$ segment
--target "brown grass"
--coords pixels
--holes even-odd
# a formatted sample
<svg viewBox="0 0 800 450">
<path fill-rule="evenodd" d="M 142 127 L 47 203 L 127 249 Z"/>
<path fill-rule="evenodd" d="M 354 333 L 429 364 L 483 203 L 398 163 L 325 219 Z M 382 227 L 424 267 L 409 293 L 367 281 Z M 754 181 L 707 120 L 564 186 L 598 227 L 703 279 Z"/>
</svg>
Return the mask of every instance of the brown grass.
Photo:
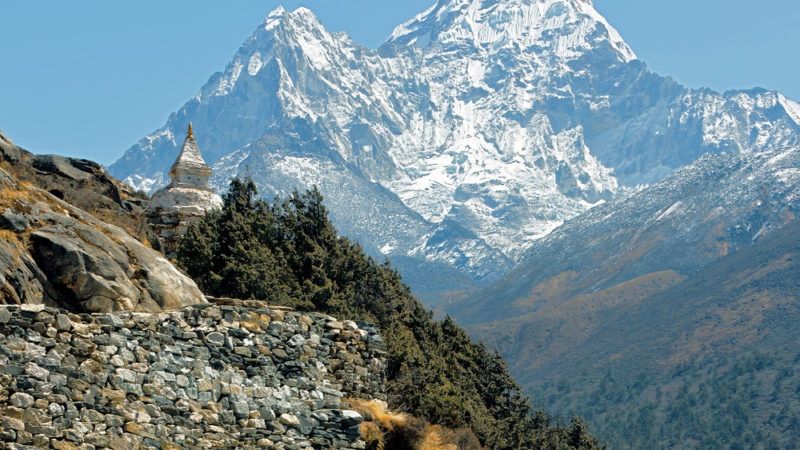
<svg viewBox="0 0 800 450">
<path fill-rule="evenodd" d="M 569 292 L 576 288 L 576 281 L 579 277 L 578 273 L 574 271 L 566 271 L 539 283 L 532 288 L 526 297 L 520 298 L 514 302 L 516 307 L 529 307 L 534 305 L 538 299 L 559 299 L 567 297 Z"/>
<path fill-rule="evenodd" d="M 365 419 L 360 426 L 362 438 L 367 442 L 367 449 L 374 450 L 403 449 L 428 450 L 476 450 L 483 449 L 475 435 L 469 429 L 450 429 L 404 414 L 390 411 L 386 403 L 379 400 L 346 399 L 352 409 L 360 413 Z"/>
<path fill-rule="evenodd" d="M 595 293 L 585 295 L 578 298 L 576 303 L 583 305 L 582 309 L 597 310 L 622 304 L 638 303 L 646 298 L 671 287 L 683 281 L 686 277 L 673 270 L 664 270 L 645 274 Z"/>
<path fill-rule="evenodd" d="M 521 351 L 517 364 L 521 367 L 534 368 L 539 367 L 567 353 L 587 340 L 603 323 L 597 319 L 598 314 L 611 308 L 635 305 L 647 298 L 673 286 L 687 278 L 672 269 L 646 274 L 620 283 L 600 291 L 586 294 L 573 296 L 565 295 L 563 299 L 554 299 L 554 297 L 523 299 L 531 304 L 538 302 L 539 309 L 524 313 L 500 322 L 495 322 L 474 327 L 477 332 L 487 340 L 490 346 L 495 346 L 502 350 L 515 345 L 526 350 Z M 538 286 L 564 286 L 571 282 L 571 277 L 574 272 L 564 272 Z"/>
<path fill-rule="evenodd" d="M 25 244 L 21 241 L 19 236 L 15 233 L 11 231 L 5 230 L 0 230 L 0 240 L 4 241 L 13 247 L 20 252 L 25 252 Z"/>
</svg>

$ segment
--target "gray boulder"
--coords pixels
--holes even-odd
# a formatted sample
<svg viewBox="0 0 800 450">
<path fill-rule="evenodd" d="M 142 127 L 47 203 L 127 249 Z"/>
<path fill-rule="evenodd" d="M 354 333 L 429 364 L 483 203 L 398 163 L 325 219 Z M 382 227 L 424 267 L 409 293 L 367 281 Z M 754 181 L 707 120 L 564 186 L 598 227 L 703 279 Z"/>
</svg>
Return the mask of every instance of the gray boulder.
<svg viewBox="0 0 800 450">
<path fill-rule="evenodd" d="M 207 301 L 193 281 L 181 273 L 160 254 L 144 245 L 121 228 L 106 223 L 42 190 L 19 183 L 5 171 L 0 168 L 0 185 L 6 193 L 0 199 L 0 228 L 7 238 L 0 240 L 0 303 L 42 303 L 59 306 L 78 312 L 106 312 L 124 310 L 151 312 L 174 309 Z"/>
<path fill-rule="evenodd" d="M 15 163 L 20 160 L 21 154 L 19 149 L 0 129 L 0 156 L 3 156 L 0 159 L 4 159 L 10 162 Z"/>
<path fill-rule="evenodd" d="M 15 213 L 13 210 L 9 209 L 0 215 L 0 229 L 17 232 L 21 232 L 26 230 L 30 221 L 23 215 Z"/>
<path fill-rule="evenodd" d="M 45 287 L 42 282 L 46 282 L 46 278 L 31 257 L 13 243 L 0 238 L 0 304 L 19 304 L 28 303 L 37 304 L 44 303 L 45 297 Z"/>
<path fill-rule="evenodd" d="M 57 174 L 70 179 L 78 181 L 90 179 L 93 174 L 100 171 L 102 167 L 97 164 L 87 160 L 74 159 L 56 155 L 36 155 L 31 158 L 30 162 L 33 168 L 42 172 Z"/>
</svg>

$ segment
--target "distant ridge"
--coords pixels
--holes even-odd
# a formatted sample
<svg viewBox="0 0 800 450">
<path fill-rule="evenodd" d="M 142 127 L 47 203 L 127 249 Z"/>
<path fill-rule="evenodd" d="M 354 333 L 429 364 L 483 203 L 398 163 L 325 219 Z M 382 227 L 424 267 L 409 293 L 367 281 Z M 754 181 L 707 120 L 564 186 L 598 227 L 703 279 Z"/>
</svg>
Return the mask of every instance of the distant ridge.
<svg viewBox="0 0 800 450">
<path fill-rule="evenodd" d="M 599 436 L 618 448 L 642 448 L 656 440 L 664 447 L 673 447 L 669 440 L 680 440 L 682 447 L 696 448 L 741 439 L 725 432 L 722 418 L 788 447 L 792 441 L 792 416 L 768 419 L 784 409 L 796 410 L 800 405 L 792 395 L 779 401 L 768 386 L 731 381 L 729 377 L 771 379 L 796 364 L 794 344 L 800 337 L 799 281 L 800 242 L 797 238 L 800 209 L 800 148 L 757 154 L 709 155 L 644 190 L 595 208 L 561 227 L 532 246 L 519 265 L 503 279 L 447 310 L 475 336 L 500 349 L 527 392 L 553 405 L 561 415 L 581 411 L 599 430 Z M 729 405 L 748 399 L 748 409 L 730 409 L 721 415 L 707 402 L 684 403 L 670 387 L 679 382 L 696 391 L 699 385 L 718 386 L 714 404 Z M 675 420 L 637 422 L 640 414 L 666 414 L 672 408 L 682 411 Z M 770 367 L 735 372 L 737 365 L 765 358 L 774 363 Z M 800 388 L 800 378 L 786 377 L 786 390 Z M 568 392 L 558 392 L 560 379 L 572 386 Z M 712 367 L 732 373 L 709 373 Z M 656 391 L 664 395 L 654 402 Z"/>
</svg>

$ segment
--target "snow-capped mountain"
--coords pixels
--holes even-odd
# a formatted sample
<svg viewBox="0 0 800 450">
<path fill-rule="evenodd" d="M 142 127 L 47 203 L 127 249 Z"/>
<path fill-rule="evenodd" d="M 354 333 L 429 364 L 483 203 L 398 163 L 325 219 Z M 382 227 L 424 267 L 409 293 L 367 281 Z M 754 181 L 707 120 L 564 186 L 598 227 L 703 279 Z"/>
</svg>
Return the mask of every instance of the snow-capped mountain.
<svg viewBox="0 0 800 450">
<path fill-rule="evenodd" d="M 216 170 L 215 187 L 223 189 L 231 175 L 252 175 L 265 197 L 317 184 L 323 192 L 339 231 L 359 240 L 369 252 L 390 255 L 415 290 L 449 289 L 502 276 L 531 244 L 571 218 L 628 190 L 652 183 L 706 153 L 743 153 L 768 151 L 800 145 L 800 105 L 775 92 L 759 90 L 718 93 L 687 88 L 650 72 L 588 0 L 442 0 L 401 27 L 378 50 L 365 49 L 343 33 L 329 34 L 308 9 L 273 11 L 240 48 L 224 72 L 218 73 L 161 128 L 134 145 L 111 168 L 111 173 L 136 187 L 150 191 L 166 183 L 166 171 L 177 154 L 183 131 L 191 119 L 203 154 Z"/>
<path fill-rule="evenodd" d="M 515 268 L 502 279 L 463 302 L 452 312 L 464 323 L 483 323 L 502 320 L 525 323 L 520 317 L 534 310 L 540 315 L 543 307 L 554 311 L 567 306 L 569 301 L 592 304 L 593 308 L 616 307 L 632 298 L 652 295 L 679 283 L 714 261 L 744 249 L 796 219 L 800 214 L 800 146 L 781 150 L 728 154 L 706 155 L 652 185 L 599 206 L 569 221 L 532 245 Z M 602 299 L 606 294 L 608 303 L 586 301 L 590 298 Z M 665 275 L 658 283 L 653 282 L 653 274 Z M 499 326 L 505 332 L 511 332 L 509 327 Z"/>
</svg>

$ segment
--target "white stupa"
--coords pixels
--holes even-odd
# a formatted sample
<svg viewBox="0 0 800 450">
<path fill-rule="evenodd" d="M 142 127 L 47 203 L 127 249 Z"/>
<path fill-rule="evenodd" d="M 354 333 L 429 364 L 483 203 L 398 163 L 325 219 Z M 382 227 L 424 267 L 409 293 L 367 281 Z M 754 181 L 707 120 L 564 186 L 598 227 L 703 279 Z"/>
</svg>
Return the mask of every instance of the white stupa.
<svg viewBox="0 0 800 450">
<path fill-rule="evenodd" d="M 188 128 L 187 135 L 179 155 L 170 170 L 171 183 L 153 194 L 147 211 L 148 221 L 156 232 L 162 244 L 165 255 L 171 258 L 175 258 L 178 238 L 184 234 L 190 223 L 199 221 L 209 210 L 221 208 L 222 202 L 221 197 L 208 187 L 208 182 L 212 172 L 202 156 L 193 135 L 191 122 Z"/>
<path fill-rule="evenodd" d="M 184 214 L 203 214 L 212 209 L 221 207 L 223 201 L 215 192 L 208 187 L 208 181 L 212 172 L 202 156 L 193 135 L 192 126 L 190 122 L 185 142 L 179 155 L 170 170 L 171 183 L 153 194 L 148 210 L 151 213 L 167 213 L 172 212 Z"/>
</svg>

